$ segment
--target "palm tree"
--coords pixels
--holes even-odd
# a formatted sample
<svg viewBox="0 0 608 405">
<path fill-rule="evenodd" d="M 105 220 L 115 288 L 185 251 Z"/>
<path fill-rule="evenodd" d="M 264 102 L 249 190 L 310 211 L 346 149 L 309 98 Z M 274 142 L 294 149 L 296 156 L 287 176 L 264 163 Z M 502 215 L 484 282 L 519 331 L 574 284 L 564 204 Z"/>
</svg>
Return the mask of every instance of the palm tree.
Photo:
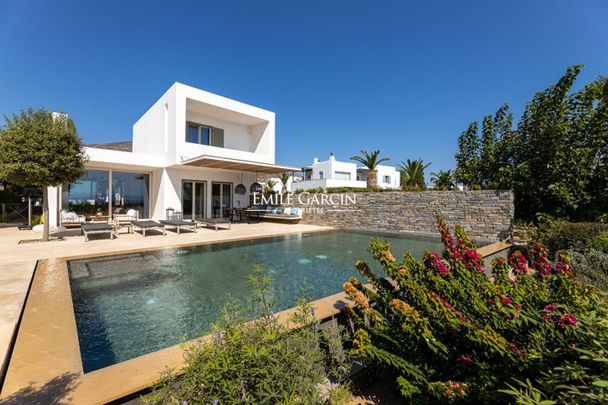
<svg viewBox="0 0 608 405">
<path fill-rule="evenodd" d="M 377 186 L 377 176 L 376 167 L 382 162 L 390 160 L 390 158 L 386 157 L 379 158 L 380 151 L 378 150 L 372 152 L 371 154 L 364 150 L 361 150 L 361 156 L 354 156 L 349 159 L 354 160 L 360 163 L 369 170 L 367 181 L 367 187 L 369 191 L 373 191 Z"/>
<path fill-rule="evenodd" d="M 406 163 L 403 160 L 399 166 L 401 173 L 401 184 L 403 189 L 409 189 L 422 190 L 426 189 L 426 184 L 424 178 L 424 170 L 429 167 L 431 163 L 425 165 L 422 159 L 414 160 L 407 159 Z"/>
<path fill-rule="evenodd" d="M 284 172 L 280 174 L 279 174 L 278 178 L 282 184 L 282 191 L 281 189 L 282 194 L 286 194 L 287 192 L 287 185 L 291 175 L 289 172 Z"/>
<path fill-rule="evenodd" d="M 451 169 L 446 171 L 441 170 L 435 173 L 435 172 L 431 173 L 431 179 L 434 183 L 434 187 L 439 190 L 452 190 L 455 188 L 454 175 Z"/>
<path fill-rule="evenodd" d="M 265 186 L 262 192 L 262 194 L 267 196 L 275 193 L 274 188 L 274 187 L 277 183 L 275 180 L 271 179 L 267 179 L 265 183 Z"/>
</svg>

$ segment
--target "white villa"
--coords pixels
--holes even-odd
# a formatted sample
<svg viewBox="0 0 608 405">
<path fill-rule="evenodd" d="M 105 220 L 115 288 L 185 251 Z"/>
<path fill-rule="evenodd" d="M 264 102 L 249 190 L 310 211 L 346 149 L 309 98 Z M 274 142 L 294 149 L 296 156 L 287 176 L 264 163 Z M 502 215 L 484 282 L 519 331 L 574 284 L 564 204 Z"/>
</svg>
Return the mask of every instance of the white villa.
<svg viewBox="0 0 608 405">
<path fill-rule="evenodd" d="M 76 182 L 49 189 L 50 226 L 59 226 L 66 213 L 87 217 L 96 215 L 110 217 L 114 214 L 137 211 L 139 218 L 165 219 L 169 209 L 182 213 L 184 219 L 223 217 L 225 208 L 248 207 L 252 190 L 259 191 L 258 174 L 270 174 L 288 171 L 301 171 L 299 167 L 275 165 L 275 113 L 220 96 L 179 83 L 174 83 L 133 126 L 132 141 L 87 146 L 86 153 L 89 158 L 84 176 Z"/>
<path fill-rule="evenodd" d="M 304 176 L 303 181 L 291 183 L 291 191 L 298 189 L 302 189 L 307 190 L 317 188 L 339 188 L 343 187 L 358 188 L 363 188 L 367 187 L 367 177 L 369 170 L 363 167 L 357 167 L 356 163 L 350 162 L 338 161 L 332 153 L 326 161 L 320 161 L 315 157 L 311 166 L 303 167 Z M 395 167 L 382 165 L 378 165 L 377 170 L 378 186 L 383 189 L 398 189 L 400 186 L 400 173 Z"/>
</svg>

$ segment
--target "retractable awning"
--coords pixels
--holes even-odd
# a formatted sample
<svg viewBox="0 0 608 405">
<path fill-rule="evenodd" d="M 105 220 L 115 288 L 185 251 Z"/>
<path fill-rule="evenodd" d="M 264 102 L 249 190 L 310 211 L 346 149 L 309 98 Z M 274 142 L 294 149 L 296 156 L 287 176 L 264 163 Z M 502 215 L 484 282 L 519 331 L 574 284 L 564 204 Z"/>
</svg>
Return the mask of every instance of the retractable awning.
<svg viewBox="0 0 608 405">
<path fill-rule="evenodd" d="M 263 163 L 241 160 L 213 156 L 203 155 L 201 156 L 186 160 L 180 163 L 180 165 L 230 170 L 241 171 L 247 171 L 261 173 L 272 174 L 284 172 L 298 171 L 302 168 L 296 167 Z"/>
</svg>

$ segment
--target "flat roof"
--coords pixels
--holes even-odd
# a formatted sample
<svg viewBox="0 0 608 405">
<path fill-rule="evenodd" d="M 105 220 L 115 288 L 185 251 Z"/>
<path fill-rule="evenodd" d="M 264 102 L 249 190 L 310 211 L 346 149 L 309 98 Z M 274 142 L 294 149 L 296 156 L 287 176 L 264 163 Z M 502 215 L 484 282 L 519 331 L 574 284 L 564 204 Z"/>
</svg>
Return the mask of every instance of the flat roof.
<svg viewBox="0 0 608 405">
<path fill-rule="evenodd" d="M 219 157 L 207 155 L 203 155 L 186 160 L 180 163 L 180 165 L 211 168 L 240 171 L 246 171 L 271 174 L 286 172 L 300 171 L 302 169 L 298 167 L 264 163 L 235 159 Z"/>
</svg>

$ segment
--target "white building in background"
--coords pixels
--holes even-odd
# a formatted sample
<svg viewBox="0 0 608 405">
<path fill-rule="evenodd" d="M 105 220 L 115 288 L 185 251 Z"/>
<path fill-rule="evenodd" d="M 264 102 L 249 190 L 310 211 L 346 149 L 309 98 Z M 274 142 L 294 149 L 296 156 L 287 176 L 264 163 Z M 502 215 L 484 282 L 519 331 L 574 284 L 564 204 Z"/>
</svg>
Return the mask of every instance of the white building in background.
<svg viewBox="0 0 608 405">
<path fill-rule="evenodd" d="M 249 206 L 252 187 L 257 187 L 258 175 L 300 170 L 300 168 L 275 164 L 275 113 L 178 83 L 174 83 L 133 126 L 132 141 L 86 146 L 88 158 L 85 175 L 76 182 L 49 189 L 50 225 L 59 226 L 62 216 L 60 212 L 90 217 L 96 215 L 109 216 L 131 210 L 137 211 L 140 218 L 165 219 L 168 208 L 183 213 L 183 218 L 223 217 L 225 208 Z"/>
<path fill-rule="evenodd" d="M 320 161 L 315 157 L 311 166 L 303 167 L 303 180 L 299 182 L 292 182 L 290 191 L 294 191 L 298 189 L 302 189 L 306 190 L 318 188 L 340 188 L 344 187 L 355 188 L 367 188 L 367 183 L 368 169 L 364 167 L 357 167 L 356 162 L 350 162 L 338 161 L 332 153 L 327 161 Z M 398 189 L 400 186 L 400 173 L 396 168 L 391 166 L 379 165 L 377 169 L 378 186 L 383 189 Z"/>
</svg>

